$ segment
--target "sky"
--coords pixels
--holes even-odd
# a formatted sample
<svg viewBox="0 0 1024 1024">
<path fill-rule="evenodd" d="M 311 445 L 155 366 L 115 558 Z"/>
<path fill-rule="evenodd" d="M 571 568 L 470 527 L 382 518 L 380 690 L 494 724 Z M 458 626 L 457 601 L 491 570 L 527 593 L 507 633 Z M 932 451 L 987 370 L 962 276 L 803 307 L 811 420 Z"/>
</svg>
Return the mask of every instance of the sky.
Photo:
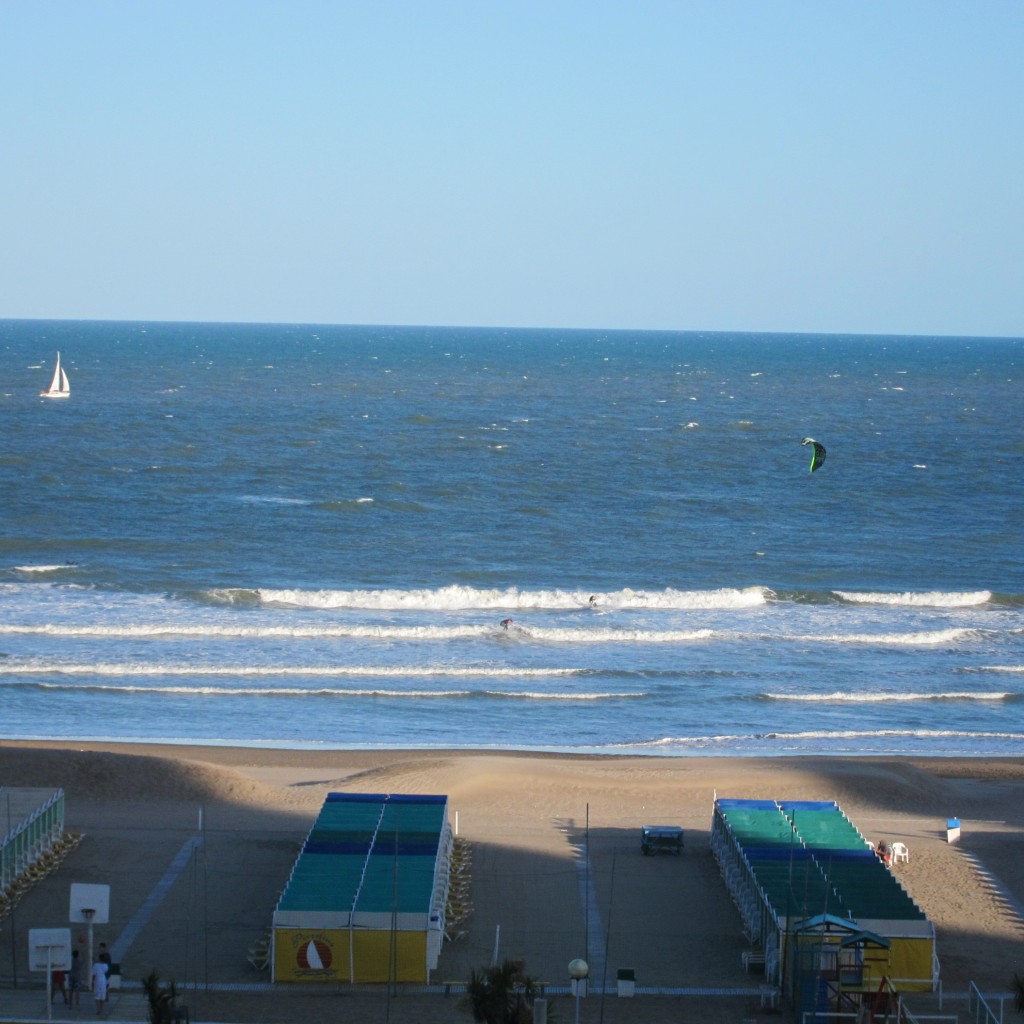
<svg viewBox="0 0 1024 1024">
<path fill-rule="evenodd" d="M 1024 336 L 1024 2 L 1012 0 L 293 0 L 0 0 L 0 318 L 44 318 Z"/>
</svg>

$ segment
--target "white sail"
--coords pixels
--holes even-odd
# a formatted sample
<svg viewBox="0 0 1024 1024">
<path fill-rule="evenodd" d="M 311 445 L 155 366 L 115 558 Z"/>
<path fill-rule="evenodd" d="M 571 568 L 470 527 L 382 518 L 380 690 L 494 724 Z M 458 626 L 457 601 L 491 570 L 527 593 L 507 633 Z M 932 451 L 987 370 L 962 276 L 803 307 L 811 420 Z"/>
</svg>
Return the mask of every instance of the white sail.
<svg viewBox="0 0 1024 1024">
<path fill-rule="evenodd" d="M 68 377 L 61 364 L 60 355 L 58 351 L 54 374 L 49 389 L 40 393 L 41 397 L 61 398 L 70 396 L 70 387 Z"/>
</svg>

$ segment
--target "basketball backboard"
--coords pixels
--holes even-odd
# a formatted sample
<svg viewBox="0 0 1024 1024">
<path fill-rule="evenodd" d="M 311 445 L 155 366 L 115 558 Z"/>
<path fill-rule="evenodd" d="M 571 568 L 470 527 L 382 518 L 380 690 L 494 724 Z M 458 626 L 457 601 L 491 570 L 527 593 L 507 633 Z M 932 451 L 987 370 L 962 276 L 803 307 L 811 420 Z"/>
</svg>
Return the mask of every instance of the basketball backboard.
<svg viewBox="0 0 1024 1024">
<path fill-rule="evenodd" d="M 71 883 L 69 920 L 74 923 L 108 924 L 109 918 L 110 886 L 101 884 Z"/>
<path fill-rule="evenodd" d="M 69 970 L 71 966 L 71 930 L 67 928 L 49 929 L 29 929 L 29 971 Z"/>
</svg>

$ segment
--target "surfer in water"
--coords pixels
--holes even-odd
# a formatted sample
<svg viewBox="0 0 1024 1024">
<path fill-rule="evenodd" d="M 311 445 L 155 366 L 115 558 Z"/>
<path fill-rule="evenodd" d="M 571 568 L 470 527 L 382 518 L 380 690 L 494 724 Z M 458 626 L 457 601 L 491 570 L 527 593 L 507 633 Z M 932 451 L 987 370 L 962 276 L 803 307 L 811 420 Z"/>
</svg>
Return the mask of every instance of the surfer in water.
<svg viewBox="0 0 1024 1024">
<path fill-rule="evenodd" d="M 513 620 L 511 618 L 507 618 L 502 620 L 500 624 L 505 631 L 508 631 L 509 627 L 512 623 Z"/>
<path fill-rule="evenodd" d="M 589 598 L 589 607 L 596 607 L 597 603 L 596 596 L 592 594 Z"/>
</svg>

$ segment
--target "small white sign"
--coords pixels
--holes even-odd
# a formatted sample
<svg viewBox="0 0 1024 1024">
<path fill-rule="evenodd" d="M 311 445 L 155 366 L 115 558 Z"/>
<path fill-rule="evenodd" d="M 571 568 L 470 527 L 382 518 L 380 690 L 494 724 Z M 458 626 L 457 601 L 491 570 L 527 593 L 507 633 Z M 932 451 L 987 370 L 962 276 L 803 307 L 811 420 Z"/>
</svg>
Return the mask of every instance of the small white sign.
<svg viewBox="0 0 1024 1024">
<path fill-rule="evenodd" d="M 110 885 L 101 884 L 71 883 L 69 920 L 73 923 L 109 924 Z"/>
<path fill-rule="evenodd" d="M 55 929 L 29 929 L 29 971 L 69 970 L 71 966 L 71 930 L 67 928 Z"/>
</svg>

